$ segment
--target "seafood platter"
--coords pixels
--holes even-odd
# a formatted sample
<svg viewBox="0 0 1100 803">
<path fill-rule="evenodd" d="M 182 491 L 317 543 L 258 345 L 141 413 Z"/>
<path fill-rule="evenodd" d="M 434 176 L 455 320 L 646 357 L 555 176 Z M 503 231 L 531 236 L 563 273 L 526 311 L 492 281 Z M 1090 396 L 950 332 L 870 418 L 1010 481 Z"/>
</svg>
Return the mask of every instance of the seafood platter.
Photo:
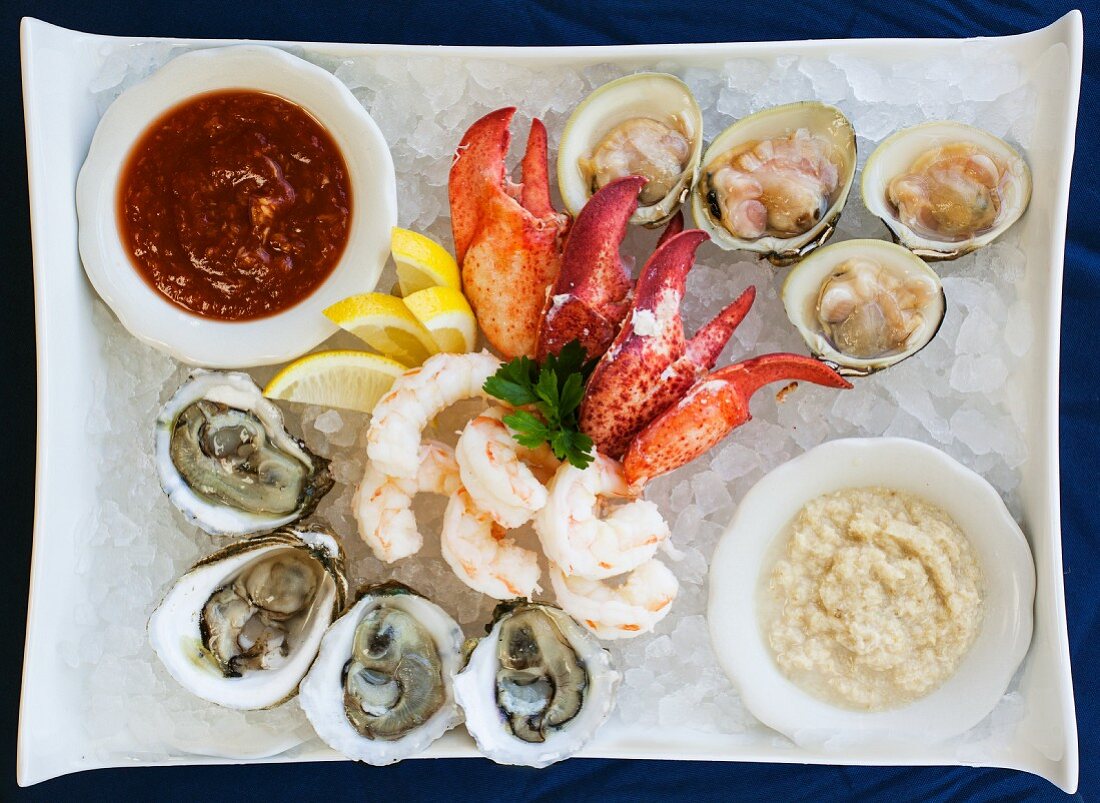
<svg viewBox="0 0 1100 803">
<path fill-rule="evenodd" d="M 475 756 L 534 768 L 581 756 L 865 764 L 964 764 L 1021 768 L 1075 788 L 1077 752 L 1061 581 L 1056 414 L 1059 292 L 1081 53 L 1080 16 L 1072 14 L 1048 28 L 1008 39 L 820 42 L 502 50 L 107 38 L 25 21 L 22 34 L 39 339 L 39 452 L 34 557 L 20 728 L 19 783 L 104 766 L 351 759 L 381 766 L 412 758 Z"/>
</svg>

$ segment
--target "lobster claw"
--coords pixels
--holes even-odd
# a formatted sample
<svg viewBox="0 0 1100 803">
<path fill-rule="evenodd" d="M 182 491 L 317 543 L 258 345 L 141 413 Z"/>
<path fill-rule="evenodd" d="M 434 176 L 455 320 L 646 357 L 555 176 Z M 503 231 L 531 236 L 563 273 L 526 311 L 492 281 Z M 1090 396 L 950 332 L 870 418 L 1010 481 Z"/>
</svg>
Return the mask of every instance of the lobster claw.
<svg viewBox="0 0 1100 803">
<path fill-rule="evenodd" d="M 639 193 L 647 179 L 629 175 L 611 182 L 592 195 L 575 219 L 564 247 L 560 274 L 546 302 L 536 355 L 540 362 L 549 354 L 557 354 L 569 341 L 578 340 L 590 359 L 602 355 L 614 339 L 629 308 L 629 298 L 633 285 L 630 265 L 624 264 L 618 249 L 625 236 L 629 219 L 637 207 Z"/>
<path fill-rule="evenodd" d="M 602 453 L 618 459 L 638 432 L 685 393 L 699 376 L 712 368 L 730 336 L 752 306 L 756 290 L 750 287 L 689 341 L 685 339 L 680 310 L 687 274 L 693 264 L 695 249 L 709 237 L 700 230 L 688 230 L 665 235 L 644 268 L 637 285 L 631 311 L 617 338 L 601 359 L 589 380 L 580 412 L 580 426 Z"/>
<path fill-rule="evenodd" d="M 494 111 L 474 123 L 461 139 L 449 174 L 449 195 L 456 257 L 460 265 L 463 288 L 489 343 L 508 359 L 521 355 L 534 356 L 546 293 L 560 271 L 562 240 L 569 226 L 569 216 L 555 212 L 550 201 L 545 126 L 537 119 L 533 121 L 521 167 L 521 184 L 514 184 L 506 175 L 505 161 L 511 138 L 509 127 L 516 110 L 511 107 Z"/>
<path fill-rule="evenodd" d="M 830 387 L 850 389 L 851 385 L 832 368 L 816 359 L 793 354 L 778 353 L 758 357 L 720 369 L 698 380 L 681 400 L 655 418 L 631 443 L 624 459 L 625 476 L 631 487 L 640 487 L 651 479 L 680 467 L 704 453 L 736 428 L 750 419 L 749 400 L 758 389 L 773 382 L 799 380 Z"/>
</svg>

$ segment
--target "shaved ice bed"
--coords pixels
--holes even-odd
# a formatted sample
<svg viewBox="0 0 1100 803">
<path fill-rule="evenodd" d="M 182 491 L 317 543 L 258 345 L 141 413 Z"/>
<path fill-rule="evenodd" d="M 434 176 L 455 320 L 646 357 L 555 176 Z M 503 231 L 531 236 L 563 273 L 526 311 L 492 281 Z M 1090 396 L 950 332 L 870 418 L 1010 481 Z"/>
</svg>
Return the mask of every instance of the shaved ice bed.
<svg viewBox="0 0 1100 803">
<path fill-rule="evenodd" d="M 670 522 L 680 560 L 668 561 L 681 582 L 680 596 L 654 633 L 606 644 L 625 677 L 612 722 L 638 733 L 655 727 L 739 735 L 746 742 L 790 743 L 750 717 L 712 655 L 705 620 L 707 560 L 741 496 L 770 469 L 826 440 L 851 436 L 904 436 L 931 443 L 988 478 L 1019 519 L 1019 467 L 1028 456 L 1021 433 L 1029 421 L 1015 367 L 1023 364 L 1031 347 L 1030 311 L 1018 292 L 1028 270 L 1015 227 L 996 244 L 938 268 L 948 298 L 947 317 L 937 337 L 918 355 L 843 392 L 802 385 L 777 402 L 778 384 L 753 398 L 753 419 L 698 461 L 652 483 L 646 490 Z M 299 754 L 319 745 L 295 700 L 271 711 L 234 713 L 193 698 L 174 683 L 152 654 L 144 635 L 147 618 L 168 587 L 195 559 L 223 544 L 186 523 L 158 488 L 152 454 L 155 411 L 187 374 L 187 368 L 131 338 L 97 299 L 94 323 L 108 359 L 94 386 L 94 411 L 87 423 L 98 445 L 100 507 L 74 539 L 82 574 L 72 589 L 73 627 L 58 659 L 72 667 L 85 725 L 106 755 L 135 743 L 147 745 L 142 760 L 179 760 L 189 753 L 246 758 Z M 708 141 L 736 118 L 774 104 L 813 98 L 838 105 L 856 125 L 861 166 L 876 143 L 900 127 L 936 118 L 972 123 L 1027 149 L 1037 100 L 1018 66 L 978 43 L 968 43 L 956 58 L 939 63 L 900 63 L 887 71 L 853 57 L 740 59 L 713 70 L 652 64 L 687 80 L 703 109 Z M 547 122 L 553 154 L 566 117 L 587 92 L 624 72 L 607 64 L 578 69 L 540 65 L 537 70 L 490 60 L 399 56 L 340 58 L 299 52 L 343 79 L 374 117 L 392 148 L 398 181 L 399 223 L 451 245 L 446 185 L 452 150 L 466 127 L 486 112 L 509 103 L 521 106 L 512 132 L 521 144 L 532 115 Z M 364 465 L 366 415 L 315 408 L 284 408 L 290 430 L 331 461 L 337 485 L 316 511 L 342 538 L 353 586 L 396 578 L 428 593 L 473 635 L 482 634 L 495 602 L 463 586 L 440 558 L 437 534 L 445 499 L 421 496 L 415 508 L 427 543 L 420 554 L 389 567 L 374 559 L 357 536 L 349 504 Z M 758 291 L 756 304 L 729 344 L 718 365 L 777 350 L 806 351 L 776 296 L 786 271 L 708 244 L 701 247 L 682 309 L 689 334 L 751 283 Z M 111 47 L 102 71 L 91 83 L 101 113 L 119 93 L 186 48 L 154 44 Z M 960 762 L 977 761 L 992 747 L 1007 742 L 1025 712 L 1022 697 L 1012 689 L 988 718 L 955 742 Z M 854 189 L 834 239 L 888 236 L 884 226 L 867 213 Z M 433 435 L 449 442 L 481 403 L 469 401 L 440 416 Z M 651 253 L 658 232 L 631 229 L 623 249 L 640 263 Z M 384 292 L 395 284 L 391 265 L 378 286 Z M 347 335 L 324 346 L 357 347 Z M 252 372 L 261 384 L 275 372 L 269 368 Z M 520 543 L 534 547 L 530 531 L 519 532 Z M 543 564 L 544 599 L 553 598 Z"/>
</svg>

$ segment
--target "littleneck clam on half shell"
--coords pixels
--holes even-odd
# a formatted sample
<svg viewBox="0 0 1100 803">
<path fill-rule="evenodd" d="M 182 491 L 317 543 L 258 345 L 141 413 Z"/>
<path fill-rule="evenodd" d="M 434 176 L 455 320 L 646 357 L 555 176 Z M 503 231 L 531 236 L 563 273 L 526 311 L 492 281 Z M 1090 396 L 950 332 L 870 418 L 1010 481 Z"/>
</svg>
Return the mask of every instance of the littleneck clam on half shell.
<svg viewBox="0 0 1100 803">
<path fill-rule="evenodd" d="M 471 651 L 466 667 L 455 679 L 455 695 L 466 716 L 466 726 L 483 754 L 497 763 L 543 767 L 573 755 L 589 741 L 611 713 L 621 676 L 611 665 L 610 656 L 595 637 L 562 610 L 550 605 L 517 600 L 499 604 L 487 636 L 479 640 Z"/>
<path fill-rule="evenodd" d="M 557 159 L 558 182 L 564 204 L 572 215 L 577 215 L 593 193 L 614 179 L 637 174 L 648 179 L 639 196 L 639 204 L 630 222 L 654 227 L 668 220 L 685 200 L 696 178 L 702 149 L 703 125 L 700 109 L 687 85 L 674 76 L 662 73 L 637 73 L 614 80 L 596 89 L 573 111 L 563 131 Z"/>
<path fill-rule="evenodd" d="M 367 588 L 356 604 L 327 630 L 316 661 L 300 686 L 300 704 L 317 733 L 329 746 L 350 758 L 376 765 L 386 765 L 419 753 L 462 720 L 453 689 L 453 679 L 462 662 L 462 631 L 455 621 L 438 606 L 400 583 L 392 582 Z"/>
<path fill-rule="evenodd" d="M 946 313 L 946 302 L 939 276 L 922 260 L 903 247 L 883 240 L 848 240 L 819 249 L 792 269 L 782 287 L 782 299 L 788 316 L 817 358 L 837 364 L 839 373 L 850 376 L 864 376 L 910 357 L 930 342 L 938 330 Z"/>
<path fill-rule="evenodd" d="M 191 521 L 211 535 L 242 535 L 273 530 L 307 516 L 333 485 L 326 460 L 315 455 L 285 430 L 281 413 L 246 373 L 216 372 L 197 369 L 160 410 L 156 423 L 156 463 L 161 485 L 174 505 Z"/>
<path fill-rule="evenodd" d="M 333 534 L 318 527 L 288 528 L 234 542 L 199 561 L 173 585 L 149 619 L 148 632 L 151 645 L 168 672 L 188 691 L 213 703 L 235 709 L 272 708 L 294 695 L 303 676 L 313 661 L 326 628 L 344 607 L 347 590 L 342 553 Z"/>
<path fill-rule="evenodd" d="M 827 241 L 848 197 L 856 167 L 855 133 L 849 120 L 834 106 L 808 101 L 766 109 L 737 121 L 718 136 L 704 153 L 699 179 L 691 196 L 695 224 L 710 234 L 715 243 L 724 249 L 757 251 L 779 267 L 793 263 Z"/>
<path fill-rule="evenodd" d="M 862 177 L 862 192 L 865 206 L 888 226 L 895 240 L 923 258 L 937 260 L 954 259 L 992 242 L 1018 220 L 1028 206 L 1032 185 L 1030 171 L 1024 159 L 1004 141 L 980 129 L 950 120 L 920 124 L 897 132 L 882 142 L 867 160 Z"/>
</svg>

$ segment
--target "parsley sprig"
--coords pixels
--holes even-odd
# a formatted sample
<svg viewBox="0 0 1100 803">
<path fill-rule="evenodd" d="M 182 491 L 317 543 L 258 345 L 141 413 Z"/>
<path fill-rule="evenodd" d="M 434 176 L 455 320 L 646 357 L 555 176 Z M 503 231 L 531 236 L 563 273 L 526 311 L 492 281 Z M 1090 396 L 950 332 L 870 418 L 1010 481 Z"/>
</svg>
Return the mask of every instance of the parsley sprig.
<svg viewBox="0 0 1100 803">
<path fill-rule="evenodd" d="M 542 365 L 525 356 L 518 357 L 503 365 L 484 385 L 485 392 L 517 408 L 530 407 L 535 409 L 518 409 L 504 417 L 503 422 L 512 429 L 515 440 L 525 447 L 535 448 L 544 443 L 549 444 L 556 457 L 583 469 L 594 460 L 591 438 L 579 431 L 578 414 L 584 391 L 584 385 L 598 360 L 587 360 L 585 350 L 575 339 L 561 349 L 558 355 L 549 355 Z"/>
</svg>

